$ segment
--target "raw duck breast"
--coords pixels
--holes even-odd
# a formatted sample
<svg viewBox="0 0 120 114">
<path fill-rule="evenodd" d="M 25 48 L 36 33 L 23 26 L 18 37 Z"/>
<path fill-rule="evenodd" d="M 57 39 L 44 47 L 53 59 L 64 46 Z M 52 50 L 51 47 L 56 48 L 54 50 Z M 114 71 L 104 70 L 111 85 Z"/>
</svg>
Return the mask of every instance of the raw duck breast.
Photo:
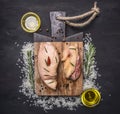
<svg viewBox="0 0 120 114">
<path fill-rule="evenodd" d="M 42 43 L 41 42 L 39 51 L 38 56 L 38 66 L 39 74 L 43 82 L 50 88 L 54 90 L 56 90 L 57 84 L 57 70 L 59 62 L 59 58 L 58 53 L 56 49 L 53 45 L 53 44 L 49 42 L 44 42 L 46 43 Z"/>
<path fill-rule="evenodd" d="M 78 47 L 77 43 L 75 46 L 65 46 L 63 53 L 63 57 L 62 60 L 64 63 L 64 71 L 66 78 L 74 80 L 77 80 L 80 76 L 81 72 L 81 68 L 79 67 L 81 67 L 80 56 L 78 48 Z"/>
</svg>

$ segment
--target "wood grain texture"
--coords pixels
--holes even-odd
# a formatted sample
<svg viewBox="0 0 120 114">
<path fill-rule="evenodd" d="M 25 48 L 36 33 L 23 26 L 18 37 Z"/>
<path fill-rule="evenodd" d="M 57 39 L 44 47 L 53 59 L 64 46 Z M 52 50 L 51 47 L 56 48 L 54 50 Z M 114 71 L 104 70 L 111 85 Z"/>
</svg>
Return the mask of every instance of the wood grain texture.
<svg viewBox="0 0 120 114">
<path fill-rule="evenodd" d="M 35 91 L 37 95 L 44 96 L 76 96 L 80 95 L 82 91 L 83 78 L 83 74 L 81 71 L 81 76 L 75 81 L 69 80 L 65 78 L 64 70 L 63 69 L 63 64 L 64 66 L 63 62 L 60 61 L 58 68 L 57 75 L 58 73 L 57 78 L 58 85 L 57 83 L 57 89 L 55 90 L 53 90 L 46 86 L 44 82 L 41 80 L 38 69 L 38 54 L 39 48 L 41 44 L 40 42 L 34 42 L 34 48 L 35 64 Z M 60 60 L 61 60 L 63 52 L 65 45 L 75 45 L 75 43 L 78 43 L 80 52 L 81 64 L 81 70 L 82 72 L 83 60 L 83 42 L 52 42 L 53 44 L 57 49 L 59 56 Z"/>
</svg>

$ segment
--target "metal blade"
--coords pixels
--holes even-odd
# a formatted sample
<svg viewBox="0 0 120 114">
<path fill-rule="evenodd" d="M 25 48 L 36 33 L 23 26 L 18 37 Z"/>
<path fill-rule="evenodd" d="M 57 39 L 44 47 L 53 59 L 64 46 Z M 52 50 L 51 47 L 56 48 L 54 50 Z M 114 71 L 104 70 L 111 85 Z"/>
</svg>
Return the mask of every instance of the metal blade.
<svg viewBox="0 0 120 114">
<path fill-rule="evenodd" d="M 35 33 L 34 34 L 34 42 L 51 42 L 51 37 L 50 37 L 43 35 Z"/>
<path fill-rule="evenodd" d="M 62 21 L 57 20 L 56 17 L 59 16 L 64 16 L 67 14 L 65 12 L 61 11 L 52 11 L 54 12 L 50 12 L 50 16 L 51 26 L 52 35 L 50 36 L 60 38 L 62 40 L 65 36 L 65 23 Z"/>
</svg>

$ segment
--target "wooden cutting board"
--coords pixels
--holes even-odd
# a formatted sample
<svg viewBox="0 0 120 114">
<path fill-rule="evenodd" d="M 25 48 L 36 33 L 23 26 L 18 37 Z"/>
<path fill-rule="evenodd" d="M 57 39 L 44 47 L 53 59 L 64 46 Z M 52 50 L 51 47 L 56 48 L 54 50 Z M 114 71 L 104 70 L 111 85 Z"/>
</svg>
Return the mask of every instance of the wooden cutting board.
<svg viewBox="0 0 120 114">
<path fill-rule="evenodd" d="M 42 43 L 46 43 L 44 42 L 34 42 L 34 49 L 35 65 L 35 78 L 34 76 L 35 82 L 35 91 L 37 95 L 44 96 L 76 96 L 80 95 L 82 91 L 83 77 L 82 67 L 83 65 L 83 42 L 56 42 L 52 42 L 55 47 L 57 48 L 60 60 L 61 60 L 63 52 L 65 45 L 75 45 L 75 43 L 77 43 L 79 46 L 81 62 L 81 72 L 82 72 L 79 78 L 75 81 L 69 80 L 65 78 L 65 76 L 63 66 L 63 62 L 60 61 L 60 63 L 58 67 L 57 76 L 57 83 L 58 81 L 57 89 L 55 90 L 53 90 L 46 86 L 42 80 L 41 80 L 38 69 L 38 56 L 39 48 L 41 44 Z"/>
</svg>

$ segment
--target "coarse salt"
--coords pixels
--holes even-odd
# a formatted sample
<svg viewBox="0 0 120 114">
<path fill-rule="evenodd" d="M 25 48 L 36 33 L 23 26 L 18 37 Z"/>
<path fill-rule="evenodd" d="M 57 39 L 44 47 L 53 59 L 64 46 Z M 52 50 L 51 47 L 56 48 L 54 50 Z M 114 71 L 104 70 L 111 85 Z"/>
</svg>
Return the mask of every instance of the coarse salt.
<svg viewBox="0 0 120 114">
<path fill-rule="evenodd" d="M 38 27 L 38 22 L 36 18 L 37 17 L 31 16 L 30 16 L 26 18 L 25 23 L 26 28 L 30 30 L 36 30 L 37 25 Z"/>
</svg>

